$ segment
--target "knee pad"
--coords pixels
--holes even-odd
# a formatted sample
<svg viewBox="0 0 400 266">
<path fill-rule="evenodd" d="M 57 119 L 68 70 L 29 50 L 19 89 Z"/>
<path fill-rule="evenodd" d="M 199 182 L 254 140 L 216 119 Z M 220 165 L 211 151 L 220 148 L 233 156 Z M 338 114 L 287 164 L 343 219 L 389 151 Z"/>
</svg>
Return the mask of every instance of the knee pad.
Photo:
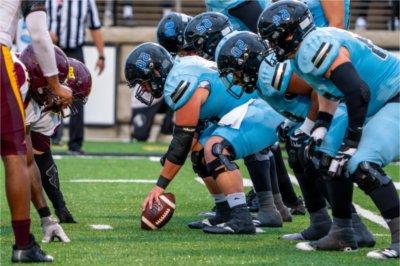
<svg viewBox="0 0 400 266">
<path fill-rule="evenodd" d="M 269 160 L 270 157 L 269 152 L 270 154 L 270 149 L 268 148 L 266 148 L 261 151 L 254 154 L 249 155 L 244 158 L 244 162 L 245 164 L 257 161 L 264 161 Z"/>
<path fill-rule="evenodd" d="M 364 161 L 359 164 L 356 170 L 352 176 L 354 181 L 358 186 L 361 189 L 368 194 L 372 191 L 382 186 L 389 184 L 391 180 L 385 173 L 377 164 Z"/>
<path fill-rule="evenodd" d="M 199 150 L 201 151 L 192 151 L 191 155 L 191 159 L 193 170 L 198 176 L 204 179 L 205 178 L 212 175 L 208 171 L 204 156 L 204 149 Z"/>
<path fill-rule="evenodd" d="M 228 142 L 224 141 L 220 142 L 222 143 L 217 143 L 213 144 L 211 153 L 217 158 L 212 161 L 206 164 L 207 170 L 215 180 L 221 173 L 228 171 L 233 171 L 240 168 L 238 166 L 234 161 L 233 163 L 234 157 L 235 159 L 234 152 L 231 146 Z M 223 150 L 226 148 L 229 152 L 231 154 L 223 154 Z"/>
</svg>

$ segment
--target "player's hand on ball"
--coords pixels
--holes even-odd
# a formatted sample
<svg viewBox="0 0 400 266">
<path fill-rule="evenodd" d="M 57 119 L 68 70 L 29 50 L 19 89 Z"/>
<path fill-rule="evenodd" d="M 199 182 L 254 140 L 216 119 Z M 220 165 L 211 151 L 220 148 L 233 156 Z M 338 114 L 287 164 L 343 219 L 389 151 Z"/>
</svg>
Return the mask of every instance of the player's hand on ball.
<svg viewBox="0 0 400 266">
<path fill-rule="evenodd" d="M 161 188 L 157 186 L 155 186 L 149 193 L 142 203 L 142 211 L 144 211 L 148 205 L 149 209 L 151 209 L 153 205 L 154 201 L 155 202 L 159 205 L 161 205 L 161 203 L 159 197 L 160 195 L 164 193 L 164 189 Z"/>
</svg>

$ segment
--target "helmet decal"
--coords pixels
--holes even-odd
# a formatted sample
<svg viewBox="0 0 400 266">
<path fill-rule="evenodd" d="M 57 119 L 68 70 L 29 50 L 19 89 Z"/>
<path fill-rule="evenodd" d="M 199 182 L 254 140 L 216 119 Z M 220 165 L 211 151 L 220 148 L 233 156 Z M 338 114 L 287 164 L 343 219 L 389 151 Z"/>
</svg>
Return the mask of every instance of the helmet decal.
<svg viewBox="0 0 400 266">
<path fill-rule="evenodd" d="M 231 50 L 231 54 L 236 58 L 237 58 L 241 57 L 247 48 L 247 45 L 243 40 L 239 39 L 232 48 Z"/>
<path fill-rule="evenodd" d="M 196 25 L 196 30 L 202 34 L 202 33 L 206 32 L 206 30 L 210 29 L 212 26 L 213 25 L 211 21 L 207 18 L 203 19 L 200 23 Z"/>
<path fill-rule="evenodd" d="M 144 69 L 146 68 L 147 64 L 151 59 L 150 55 L 144 52 L 142 52 L 139 57 L 135 64 L 138 68 L 143 70 Z"/>
<path fill-rule="evenodd" d="M 69 66 L 68 77 L 68 79 L 75 79 L 75 77 L 74 68 L 71 66 Z"/>
<path fill-rule="evenodd" d="M 280 9 L 276 15 L 274 15 L 272 19 L 274 24 L 277 26 L 283 21 L 287 21 L 290 20 L 290 13 L 285 9 Z"/>
<path fill-rule="evenodd" d="M 175 30 L 175 25 L 174 21 L 169 21 L 167 22 L 166 22 L 164 26 L 164 31 L 165 29 L 164 33 L 166 37 L 172 37 L 176 35 L 177 34 Z"/>
</svg>

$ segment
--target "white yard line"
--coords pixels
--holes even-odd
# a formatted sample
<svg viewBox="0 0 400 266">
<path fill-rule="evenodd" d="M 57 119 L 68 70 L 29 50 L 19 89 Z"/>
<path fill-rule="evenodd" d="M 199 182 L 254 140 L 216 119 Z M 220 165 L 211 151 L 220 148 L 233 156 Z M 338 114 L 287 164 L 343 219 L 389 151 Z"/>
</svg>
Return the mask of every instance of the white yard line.
<svg viewBox="0 0 400 266">
<path fill-rule="evenodd" d="M 95 230 L 112 230 L 113 228 L 112 226 L 105 224 L 94 224 L 90 225 L 91 228 Z"/>
<path fill-rule="evenodd" d="M 156 180 L 135 179 L 71 179 L 66 182 L 77 183 L 154 183 L 152 184 L 156 183 Z"/>
<path fill-rule="evenodd" d="M 251 180 L 246 178 L 244 178 L 243 181 L 244 186 L 247 187 L 252 187 L 253 185 Z M 195 179 L 198 182 L 203 185 L 205 185 L 201 177 L 196 176 Z"/>
<path fill-rule="evenodd" d="M 358 214 L 367 219 L 387 229 L 388 229 L 388 227 L 385 221 L 381 216 L 377 215 L 370 211 L 361 207 L 353 202 L 353 204 L 355 207 Z M 297 180 L 295 177 L 295 176 L 289 174 L 290 179 L 292 183 L 298 186 L 299 185 Z"/>
</svg>

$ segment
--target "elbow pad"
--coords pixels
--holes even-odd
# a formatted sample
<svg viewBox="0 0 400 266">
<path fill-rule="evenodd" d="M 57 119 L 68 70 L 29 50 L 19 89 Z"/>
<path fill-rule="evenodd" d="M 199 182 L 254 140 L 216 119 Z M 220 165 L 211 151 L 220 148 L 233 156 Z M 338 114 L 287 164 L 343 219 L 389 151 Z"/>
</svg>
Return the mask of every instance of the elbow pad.
<svg viewBox="0 0 400 266">
<path fill-rule="evenodd" d="M 334 69 L 331 74 L 330 79 L 334 84 L 342 93 L 344 96 L 349 120 L 348 124 L 348 128 L 346 136 L 346 140 L 356 146 L 357 146 L 361 138 L 363 126 L 366 118 L 370 96 L 370 90 L 368 86 L 360 77 L 351 62 L 347 62 Z"/>
<path fill-rule="evenodd" d="M 196 128 L 191 126 L 179 126 L 175 125 L 173 134 L 173 138 L 166 154 L 166 159 L 173 163 L 177 165 L 183 165 L 191 148 L 192 143 Z"/>
</svg>

